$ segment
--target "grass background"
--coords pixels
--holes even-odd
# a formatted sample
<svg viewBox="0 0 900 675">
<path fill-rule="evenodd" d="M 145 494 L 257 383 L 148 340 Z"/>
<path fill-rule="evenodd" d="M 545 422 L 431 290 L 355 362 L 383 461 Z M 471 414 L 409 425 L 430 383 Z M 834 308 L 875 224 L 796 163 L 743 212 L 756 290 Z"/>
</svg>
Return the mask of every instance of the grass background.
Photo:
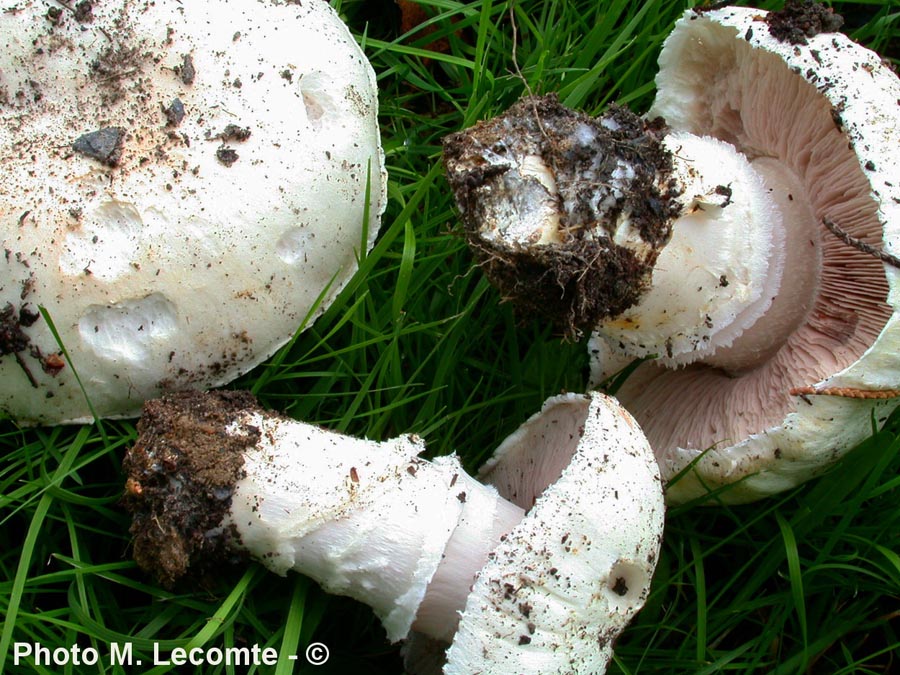
<svg viewBox="0 0 900 675">
<path fill-rule="evenodd" d="M 685 5 L 679 2 L 613 0 L 424 1 L 435 35 L 401 34 L 399 13 L 392 0 L 333 0 L 367 52 L 380 81 L 382 132 L 390 175 L 389 202 L 378 243 L 337 303 L 297 340 L 233 386 L 252 389 L 266 404 L 303 419 L 376 439 L 413 431 L 425 437 L 431 454 L 458 453 L 473 470 L 501 440 L 555 392 L 584 390 L 587 364 L 584 344 L 560 342 L 544 325 L 518 322 L 475 269 L 462 242 L 440 164 L 440 137 L 503 110 L 529 87 L 536 93 L 558 91 L 565 103 L 595 113 L 614 100 L 643 111 L 650 104 L 658 46 Z M 675 510 L 670 513 L 663 552 L 648 605 L 618 643 L 612 673 L 900 673 L 900 415 L 896 416 L 830 475 L 779 498 L 736 508 Z M 173 593 L 157 588 L 129 560 L 128 520 L 117 504 L 122 488 L 120 457 L 135 435 L 132 421 L 80 427 L 21 429 L 8 420 L 0 423 L 0 672 L 126 673 L 112 667 L 15 668 L 10 649 L 12 641 L 36 641 L 48 647 L 94 646 L 107 655 L 109 642 L 131 643 L 148 664 L 152 648 L 261 645 L 300 655 L 312 640 L 331 648 L 330 663 L 316 668 L 282 659 L 274 673 L 401 673 L 400 659 L 367 609 L 347 599 L 329 597 L 299 575 L 281 579 L 254 565 L 228 571 L 213 587 Z M 833 3 L 846 16 L 848 33 L 897 63 L 900 59 L 900 5 L 884 2 Z M 450 51 L 435 54 L 428 46 L 432 39 L 445 38 Z M 163 667 L 136 671 L 156 673 L 191 671 Z M 229 668 L 205 667 L 196 672 L 231 673 Z"/>
</svg>

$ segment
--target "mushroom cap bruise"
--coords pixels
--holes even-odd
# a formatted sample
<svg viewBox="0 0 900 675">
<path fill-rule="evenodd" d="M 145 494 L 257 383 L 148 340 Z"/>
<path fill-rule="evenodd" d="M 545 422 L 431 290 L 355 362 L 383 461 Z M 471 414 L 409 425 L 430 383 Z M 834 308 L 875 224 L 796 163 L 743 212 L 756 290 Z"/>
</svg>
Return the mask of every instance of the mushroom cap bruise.
<svg viewBox="0 0 900 675">
<path fill-rule="evenodd" d="M 142 401 L 170 389 L 219 386 L 263 361 L 329 304 L 355 271 L 358 257 L 373 244 L 385 202 L 386 183 L 378 129 L 375 74 L 329 3 L 227 2 L 158 2 L 80 3 L 73 11 L 34 1 L 7 3 L 0 15 L 0 323 L 0 410 L 25 423 L 75 422 L 90 419 L 91 411 L 77 383 L 73 365 L 98 416 L 135 416 Z M 38 308 L 44 306 L 71 361 L 71 367 Z"/>
<path fill-rule="evenodd" d="M 659 552 L 664 522 L 662 486 L 653 453 L 633 418 L 611 398 L 594 393 L 586 395 L 567 394 L 549 399 L 541 410 L 502 443 L 491 460 L 483 469 L 479 477 L 495 487 L 501 495 L 528 511 L 524 519 L 502 539 L 475 581 L 444 666 L 444 675 L 550 673 L 603 673 L 612 654 L 613 641 L 643 605 Z"/>
<path fill-rule="evenodd" d="M 900 80 L 876 55 L 838 32 L 804 36 L 802 45 L 778 40 L 769 29 L 775 18 L 790 21 L 790 17 L 747 8 L 726 8 L 713 11 L 687 11 L 667 40 L 660 57 L 657 98 L 649 114 L 662 116 L 673 130 L 714 136 L 734 145 L 753 161 L 771 162 L 805 191 L 813 217 L 808 244 L 819 249 L 820 272 L 809 308 L 796 310 L 799 325 L 766 362 L 745 373 L 727 373 L 709 364 L 668 371 L 650 362 L 641 366 L 617 394 L 640 423 L 660 459 L 664 478 L 672 478 L 696 460 L 693 470 L 668 487 L 667 500 L 681 503 L 727 485 L 718 498 L 730 502 L 750 501 L 792 487 L 824 470 L 871 432 L 871 417 L 882 423 L 900 384 L 899 269 L 847 244 L 825 228 L 826 220 L 878 250 L 896 254 L 900 245 Z M 614 343 L 594 338 L 594 383 L 617 369 Z"/>
</svg>

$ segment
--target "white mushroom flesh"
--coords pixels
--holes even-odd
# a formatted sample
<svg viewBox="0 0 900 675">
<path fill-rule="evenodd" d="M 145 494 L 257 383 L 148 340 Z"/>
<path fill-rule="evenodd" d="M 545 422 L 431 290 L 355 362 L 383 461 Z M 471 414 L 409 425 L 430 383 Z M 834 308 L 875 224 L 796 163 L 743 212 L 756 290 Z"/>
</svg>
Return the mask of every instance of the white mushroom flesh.
<svg viewBox="0 0 900 675">
<path fill-rule="evenodd" d="M 233 523 L 242 545 L 270 569 L 281 574 L 292 568 L 314 579 L 327 591 L 360 599 L 373 608 L 393 642 L 408 634 L 434 574 L 441 564 L 452 536 L 472 542 L 487 541 L 480 554 L 475 544 L 472 563 L 461 562 L 443 576 L 453 576 L 442 584 L 462 585 L 462 598 L 455 589 L 428 600 L 431 612 L 417 628 L 442 636 L 455 630 L 455 612 L 462 608 L 469 585 L 460 579 L 472 579 L 500 535 L 522 517 L 522 511 L 511 507 L 501 510 L 512 522 L 495 522 L 501 500 L 496 491 L 467 478 L 456 457 L 441 458 L 432 463 L 417 458 L 425 446 L 412 436 L 379 444 L 346 436 L 283 418 L 258 413 L 240 418 L 229 433 L 240 434 L 242 429 L 260 429 L 262 439 L 244 456 L 246 477 L 236 484 L 227 526 Z M 471 500 L 486 516 L 456 532 L 467 502 Z"/>
</svg>

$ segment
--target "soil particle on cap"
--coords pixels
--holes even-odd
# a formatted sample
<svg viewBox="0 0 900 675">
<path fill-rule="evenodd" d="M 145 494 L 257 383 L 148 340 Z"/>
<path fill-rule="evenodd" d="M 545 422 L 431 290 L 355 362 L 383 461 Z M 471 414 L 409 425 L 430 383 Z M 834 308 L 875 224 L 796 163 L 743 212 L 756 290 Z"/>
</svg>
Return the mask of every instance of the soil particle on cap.
<svg viewBox="0 0 900 675">
<path fill-rule="evenodd" d="M 614 583 L 611 587 L 612 592 L 613 592 L 620 596 L 625 596 L 628 592 L 628 587 L 625 578 L 621 577 L 617 577 Z"/>
<path fill-rule="evenodd" d="M 186 114 L 184 105 L 180 99 L 176 97 L 172 101 L 168 106 L 163 108 L 163 113 L 167 121 L 167 126 L 176 127 L 182 122 Z"/>
<path fill-rule="evenodd" d="M 237 161 L 239 157 L 238 153 L 234 149 L 224 145 L 221 145 L 216 151 L 216 157 L 218 161 L 227 167 L 229 167 Z"/>
<path fill-rule="evenodd" d="M 125 135 L 125 129 L 121 127 L 108 127 L 84 134 L 76 139 L 72 144 L 72 149 L 83 155 L 96 160 L 108 166 L 113 167 L 117 166 L 121 159 L 122 147 Z"/>
<path fill-rule="evenodd" d="M 28 305 L 25 305 L 19 308 L 19 322 L 22 327 L 31 327 L 40 317 L 40 313 L 29 309 Z"/>
<path fill-rule="evenodd" d="M 35 321 L 28 323 L 29 319 L 23 321 L 22 312 L 16 310 L 12 303 L 8 303 L 0 312 L 0 358 L 6 355 L 21 352 L 28 347 L 30 339 L 21 329 L 30 325 Z"/>
<path fill-rule="evenodd" d="M 46 16 L 47 20 L 54 24 L 59 23 L 62 18 L 62 14 L 63 10 L 59 7 L 53 6 L 47 9 Z"/>
<path fill-rule="evenodd" d="M 249 127 L 244 127 L 234 124 L 228 124 L 222 131 L 214 135 L 207 133 L 207 140 L 237 141 L 240 142 L 246 141 L 251 135 L 251 131 Z"/>
<path fill-rule="evenodd" d="M 39 388 L 39 384 L 23 356 L 23 352 L 28 354 L 40 361 L 42 357 L 39 349 L 31 344 L 30 338 L 22 329 L 33 325 L 39 318 L 39 314 L 28 309 L 27 305 L 23 305 L 17 310 L 12 303 L 8 303 L 0 312 L 0 359 L 11 354 L 22 370 L 32 387 Z M 23 297 L 27 295 L 28 283 L 26 282 L 23 291 Z"/>
<path fill-rule="evenodd" d="M 123 467 L 127 480 L 122 503 L 132 516 L 133 556 L 138 565 L 169 588 L 188 574 L 192 578 L 202 577 L 217 566 L 240 557 L 231 546 L 234 534 L 221 528 L 222 522 L 230 508 L 235 483 L 243 477 L 244 451 L 259 440 L 259 429 L 245 427 L 238 437 L 225 432 L 240 411 L 260 409 L 249 393 L 223 391 L 210 393 L 182 392 L 146 402 L 138 426 L 138 440 L 125 456 Z"/>
<path fill-rule="evenodd" d="M 648 122 L 624 108 L 612 106 L 600 120 L 563 107 L 555 96 L 525 97 L 500 116 L 444 138 L 444 166 L 465 228 L 465 235 L 476 260 L 505 300 L 513 301 L 521 317 L 542 316 L 571 338 L 593 328 L 602 318 L 617 315 L 637 302 L 647 284 L 658 253 L 671 236 L 671 221 L 680 212 L 674 188 L 664 188 L 672 167 L 672 156 L 661 143 L 665 130 L 660 120 Z M 528 246 L 495 237 L 494 232 L 537 217 L 548 209 L 548 202 L 559 220 L 560 242 Z M 626 217 L 648 247 L 641 256 L 613 241 L 618 221 Z M 524 158 L 537 156 L 553 177 L 558 194 L 552 196 L 531 176 L 520 173 Z"/>
<path fill-rule="evenodd" d="M 193 84 L 196 76 L 196 70 L 194 65 L 192 56 L 189 54 L 184 54 L 182 60 L 182 64 L 175 69 L 177 71 L 183 83 L 189 85 Z"/>
<path fill-rule="evenodd" d="M 832 32 L 837 32 L 843 24 L 843 17 L 833 12 L 832 8 L 825 6 L 814 0 L 787 0 L 783 10 L 770 12 L 766 15 L 765 20 L 769 27 L 769 32 L 775 39 L 792 44 L 807 44 L 807 38 L 823 33 Z"/>
<path fill-rule="evenodd" d="M 730 185 L 717 185 L 714 192 L 718 195 L 725 197 L 724 201 L 719 205 L 720 208 L 724 208 L 731 204 L 732 202 L 733 191 Z"/>
<path fill-rule="evenodd" d="M 74 10 L 74 19 L 80 23 L 89 23 L 93 21 L 93 6 L 91 0 L 82 0 L 76 4 Z"/>
</svg>

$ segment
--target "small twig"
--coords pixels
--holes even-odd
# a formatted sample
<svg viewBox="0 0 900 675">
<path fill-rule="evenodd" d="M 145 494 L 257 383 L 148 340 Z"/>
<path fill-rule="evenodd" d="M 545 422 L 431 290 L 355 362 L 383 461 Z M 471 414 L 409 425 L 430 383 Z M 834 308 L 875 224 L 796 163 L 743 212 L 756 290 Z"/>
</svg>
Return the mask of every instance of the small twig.
<svg viewBox="0 0 900 675">
<path fill-rule="evenodd" d="M 790 395 L 803 397 L 811 395 L 821 395 L 860 399 L 887 399 L 900 397 L 900 390 L 893 389 L 885 390 L 869 390 L 841 387 L 828 387 L 818 388 L 810 386 L 793 388 L 789 391 Z"/>
<path fill-rule="evenodd" d="M 21 367 L 32 387 L 36 389 L 41 387 L 31 371 L 28 365 L 25 361 L 20 352 L 15 352 L 15 359 L 17 363 Z"/>
<path fill-rule="evenodd" d="M 827 217 L 822 220 L 823 224 L 829 231 L 846 244 L 866 254 L 871 255 L 896 268 L 900 268 L 900 258 L 864 242 L 861 240 L 852 236 L 828 218 Z"/>
<path fill-rule="evenodd" d="M 534 94 L 527 80 L 524 76 L 519 66 L 517 59 L 517 51 L 518 31 L 517 24 L 514 13 L 514 3 L 510 3 L 509 10 L 509 18 L 511 23 L 512 33 L 512 41 L 511 60 L 516 73 L 524 85 L 529 95 L 533 97 Z"/>
<path fill-rule="evenodd" d="M 509 15 L 512 31 L 512 43 L 511 58 L 513 66 L 517 75 L 522 82 L 531 100 L 535 119 L 540 130 L 545 139 L 549 141 L 549 137 L 544 127 L 538 111 L 534 93 L 529 83 L 522 72 L 518 63 L 517 56 L 518 29 L 514 13 L 514 7 L 515 3 L 510 3 L 509 10 Z"/>
</svg>

